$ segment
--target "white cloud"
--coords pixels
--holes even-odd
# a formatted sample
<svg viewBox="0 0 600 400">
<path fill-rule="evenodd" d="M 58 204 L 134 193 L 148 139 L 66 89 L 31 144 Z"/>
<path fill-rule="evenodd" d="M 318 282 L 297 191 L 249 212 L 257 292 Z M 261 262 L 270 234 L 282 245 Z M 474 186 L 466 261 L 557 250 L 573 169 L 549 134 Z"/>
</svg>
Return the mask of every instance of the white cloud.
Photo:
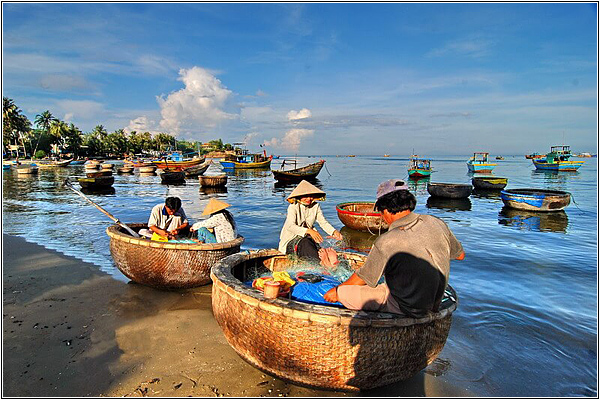
<svg viewBox="0 0 600 400">
<path fill-rule="evenodd" d="M 140 116 L 140 117 L 130 120 L 128 126 L 124 128 L 126 133 L 130 133 L 133 131 L 140 133 L 145 132 L 149 132 L 154 135 L 158 133 L 156 121 L 152 120 L 146 116 Z"/>
<path fill-rule="evenodd" d="M 451 42 L 440 48 L 431 50 L 427 55 L 431 57 L 437 57 L 449 55 L 459 55 L 477 58 L 488 55 L 493 43 L 488 40 L 480 38 L 476 38 L 459 41 Z"/>
<path fill-rule="evenodd" d="M 64 113 L 63 120 L 72 121 L 75 119 L 80 120 L 99 119 L 104 115 L 105 111 L 103 104 L 94 101 L 86 100 L 61 100 L 56 102 Z"/>
<path fill-rule="evenodd" d="M 200 67 L 194 67 L 190 69 L 180 69 L 180 80 L 185 84 L 184 88 L 170 94 L 165 98 L 161 96 L 157 98 L 161 111 L 160 127 L 168 133 L 177 134 L 192 135 L 206 129 L 213 128 L 223 121 L 234 119 L 236 115 L 227 113 L 224 109 L 232 95 L 232 91 L 228 89 L 209 71 Z"/>
<path fill-rule="evenodd" d="M 299 111 L 292 110 L 288 112 L 287 116 L 289 121 L 293 121 L 303 119 L 310 118 L 312 114 L 310 110 L 305 108 L 304 108 Z"/>
<path fill-rule="evenodd" d="M 263 144 L 267 146 L 270 146 L 288 150 L 297 151 L 299 148 L 302 141 L 306 138 L 313 136 L 315 131 L 311 129 L 304 129 L 294 128 L 287 131 L 282 139 L 274 138 L 270 140 L 265 140 Z"/>
</svg>

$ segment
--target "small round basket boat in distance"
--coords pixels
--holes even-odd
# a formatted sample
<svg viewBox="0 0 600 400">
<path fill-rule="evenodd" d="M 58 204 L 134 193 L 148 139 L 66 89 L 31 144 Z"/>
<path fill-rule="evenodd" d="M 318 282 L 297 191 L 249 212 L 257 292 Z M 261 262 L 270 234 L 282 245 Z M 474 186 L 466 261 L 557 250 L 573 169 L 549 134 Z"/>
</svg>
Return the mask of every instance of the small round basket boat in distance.
<svg viewBox="0 0 600 400">
<path fill-rule="evenodd" d="M 297 384 L 331 390 L 356 391 L 370 389 L 407 379 L 419 372 L 434 360 L 443 348 L 451 326 L 452 314 L 457 305 L 456 295 L 452 287 L 448 288 L 439 311 L 419 320 L 391 313 L 355 311 L 329 306 L 308 304 L 282 297 L 267 300 L 260 291 L 247 286 L 243 283 L 264 272 L 286 270 L 293 262 L 276 250 L 260 250 L 230 255 L 214 265 L 211 271 L 213 313 L 229 343 L 243 359 L 262 371 Z M 339 253 L 355 268 L 363 264 L 366 256 L 353 253 Z"/>
<path fill-rule="evenodd" d="M 477 176 L 472 178 L 472 184 L 475 189 L 484 190 L 501 190 L 505 188 L 508 182 L 507 178 L 492 176 Z"/>
<path fill-rule="evenodd" d="M 501 193 L 501 199 L 507 207 L 523 210 L 546 212 L 559 211 L 564 209 L 570 202 L 571 195 L 567 192 L 554 190 L 548 190 L 528 188 L 516 189 L 503 190 Z"/>
<path fill-rule="evenodd" d="M 469 197 L 472 193 L 473 187 L 471 184 L 464 184 L 442 183 L 431 183 L 431 182 L 427 184 L 427 189 L 428 193 L 432 196 L 448 198 L 456 199 L 465 198 Z"/>
<path fill-rule="evenodd" d="M 336 206 L 338 217 L 343 224 L 349 228 L 361 231 L 366 231 L 377 235 L 383 231 L 387 231 L 388 227 L 387 223 L 384 221 L 381 213 L 374 210 L 374 202 L 348 202 L 344 203 L 341 203 Z"/>
<path fill-rule="evenodd" d="M 143 238 L 135 238 L 129 234 L 117 224 L 107 227 L 107 233 L 110 239 L 110 251 L 116 265 L 121 272 L 134 282 L 161 289 L 190 288 L 204 285 L 210 283 L 210 269 L 216 262 L 229 255 L 239 252 L 244 239 L 240 236 L 234 240 L 222 243 L 202 244 L 173 243 L 154 241 Z M 143 228 L 147 228 L 147 224 L 126 224 L 136 232 Z"/>
<path fill-rule="evenodd" d="M 219 175 L 203 175 L 199 176 L 199 179 L 201 186 L 208 187 L 221 187 L 226 185 L 227 183 L 227 175 L 225 174 L 221 174 Z"/>
</svg>

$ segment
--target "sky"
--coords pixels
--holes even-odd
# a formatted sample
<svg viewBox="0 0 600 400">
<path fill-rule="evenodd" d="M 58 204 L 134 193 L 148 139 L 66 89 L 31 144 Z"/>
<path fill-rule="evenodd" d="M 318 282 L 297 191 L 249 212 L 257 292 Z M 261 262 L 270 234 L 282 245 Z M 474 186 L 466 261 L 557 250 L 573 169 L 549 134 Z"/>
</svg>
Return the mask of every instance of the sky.
<svg viewBox="0 0 600 400">
<path fill-rule="evenodd" d="M 574 152 L 597 152 L 598 142 L 598 14 L 597 3 L 304 3 L 2 3 L 2 94 L 14 101 L 31 121 L 45 110 L 88 133 L 99 123 L 109 130 L 164 132 L 186 140 L 245 142 L 251 151 L 263 144 L 272 154 L 333 155 L 466 155 L 478 151 L 509 155 L 549 151 L 551 145 L 569 144 Z"/>
</svg>

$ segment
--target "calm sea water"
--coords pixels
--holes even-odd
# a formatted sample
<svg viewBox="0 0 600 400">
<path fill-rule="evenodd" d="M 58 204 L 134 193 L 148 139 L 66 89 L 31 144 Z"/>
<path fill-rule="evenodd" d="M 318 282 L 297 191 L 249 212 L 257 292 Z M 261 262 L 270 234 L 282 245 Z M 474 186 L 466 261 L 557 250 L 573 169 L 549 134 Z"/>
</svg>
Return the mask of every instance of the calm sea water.
<svg viewBox="0 0 600 400">
<path fill-rule="evenodd" d="M 464 246 L 467 255 L 464 261 L 452 261 L 450 284 L 456 289 L 460 301 L 448 340 L 436 364 L 436 371 L 449 381 L 480 396 L 597 396 L 597 238 L 597 193 L 597 158 L 588 159 L 578 173 L 536 172 L 531 162 L 522 156 L 509 157 L 499 162 L 494 174 L 509 178 L 508 188 L 542 188 L 569 191 L 574 201 L 562 212 L 541 214 L 505 209 L 498 194 L 474 194 L 466 201 L 434 201 L 426 191 L 427 181 L 409 182 L 418 202 L 416 212 L 437 216 L 447 223 Z M 116 279 L 127 281 L 112 263 L 105 229 L 112 221 L 60 183 L 68 176 L 72 181 L 85 174 L 82 166 L 71 166 L 66 168 L 40 169 L 38 176 L 20 176 L 13 170 L 3 172 L 3 231 L 95 264 Z M 238 171 L 230 173 L 226 191 L 208 192 L 201 188 L 197 180 L 189 180 L 185 186 L 163 186 L 158 176 L 115 175 L 114 193 L 88 195 L 93 200 L 124 222 L 146 222 L 152 206 L 163 202 L 166 196 L 179 196 L 189 218 L 197 220 L 211 195 L 231 204 L 240 232 L 246 239 L 242 249 L 276 248 L 288 205 L 285 200 L 294 186 L 278 186 L 269 171 Z M 377 184 L 385 179 L 407 177 L 407 157 L 342 157 L 328 156 L 317 185 L 327 192 L 327 200 L 322 205 L 326 218 L 339 229 L 343 227 L 335 211 L 335 204 L 351 201 L 373 201 Z M 465 162 L 468 156 L 458 157 L 432 157 L 432 182 L 470 183 Z M 345 228 L 342 232 L 349 247 L 367 250 L 375 238 L 368 234 L 358 234 Z M 298 157 L 299 165 L 317 162 L 316 157 Z M 207 173 L 218 172 L 219 168 L 213 164 Z M 279 160 L 273 160 L 273 167 L 278 168 Z"/>
</svg>

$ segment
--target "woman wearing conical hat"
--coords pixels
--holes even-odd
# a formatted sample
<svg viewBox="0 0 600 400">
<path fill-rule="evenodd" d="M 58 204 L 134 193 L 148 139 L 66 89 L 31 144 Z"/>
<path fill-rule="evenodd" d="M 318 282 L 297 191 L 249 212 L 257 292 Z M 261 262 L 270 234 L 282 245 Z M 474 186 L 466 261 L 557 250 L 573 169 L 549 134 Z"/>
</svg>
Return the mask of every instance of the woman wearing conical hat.
<svg viewBox="0 0 600 400">
<path fill-rule="evenodd" d="M 226 208 L 231 206 L 227 203 L 211 197 L 202 214 L 203 216 L 210 215 L 209 218 L 198 222 L 192 225 L 191 232 L 198 231 L 198 240 L 205 243 L 220 243 L 234 240 L 237 236 L 236 226 L 232 215 Z"/>
<path fill-rule="evenodd" d="M 316 222 L 327 234 L 332 236 L 338 240 L 342 240 L 342 235 L 328 222 L 324 216 L 318 201 L 325 199 L 325 192 L 316 187 L 305 180 L 302 180 L 289 196 L 287 200 L 291 203 L 288 207 L 286 220 L 280 234 L 279 251 L 286 254 L 295 254 L 299 257 L 319 261 L 322 257 L 319 252 L 320 248 L 319 243 L 323 242 L 323 237 L 319 233 L 314 226 Z"/>
</svg>

